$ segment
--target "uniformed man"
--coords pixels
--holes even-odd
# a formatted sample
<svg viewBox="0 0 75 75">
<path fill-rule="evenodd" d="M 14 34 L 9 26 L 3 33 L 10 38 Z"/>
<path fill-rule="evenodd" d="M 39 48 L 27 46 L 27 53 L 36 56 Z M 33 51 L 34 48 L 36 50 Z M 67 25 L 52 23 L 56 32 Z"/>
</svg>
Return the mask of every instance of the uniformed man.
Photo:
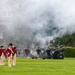
<svg viewBox="0 0 75 75">
<path fill-rule="evenodd" d="M 17 51 L 15 46 L 12 46 L 12 62 L 14 67 L 16 65 L 16 61 Z"/>
<path fill-rule="evenodd" d="M 5 51 L 6 55 L 8 59 L 8 66 L 11 67 L 16 65 L 16 46 L 15 48 L 11 42 L 9 45 L 8 43 L 8 46 L 6 50 Z"/>
<path fill-rule="evenodd" d="M 52 51 L 49 46 L 47 50 L 46 49 L 47 54 L 47 58 L 50 59 L 51 59 L 53 55 L 52 56 Z"/>
<path fill-rule="evenodd" d="M 0 46 L 0 65 L 5 65 L 5 57 L 4 50 L 3 46 Z"/>
<path fill-rule="evenodd" d="M 25 50 L 26 58 L 30 58 L 30 50 L 28 46 Z"/>
<path fill-rule="evenodd" d="M 38 49 L 36 51 L 39 56 L 41 54 L 41 50 L 39 46 Z"/>
</svg>

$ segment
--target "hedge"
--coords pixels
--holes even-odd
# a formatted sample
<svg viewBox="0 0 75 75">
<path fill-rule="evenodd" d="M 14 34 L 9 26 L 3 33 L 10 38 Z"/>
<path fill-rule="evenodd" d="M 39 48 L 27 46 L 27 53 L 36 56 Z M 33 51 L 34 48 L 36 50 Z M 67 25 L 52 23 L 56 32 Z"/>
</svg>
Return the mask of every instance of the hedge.
<svg viewBox="0 0 75 75">
<path fill-rule="evenodd" d="M 67 48 L 64 52 L 64 56 L 67 57 L 75 57 L 75 48 Z"/>
</svg>

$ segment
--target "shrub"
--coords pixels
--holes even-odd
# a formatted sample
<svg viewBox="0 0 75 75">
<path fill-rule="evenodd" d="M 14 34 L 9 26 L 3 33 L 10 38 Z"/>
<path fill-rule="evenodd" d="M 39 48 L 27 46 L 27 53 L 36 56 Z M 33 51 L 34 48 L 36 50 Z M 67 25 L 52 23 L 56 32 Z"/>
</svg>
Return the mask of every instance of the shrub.
<svg viewBox="0 0 75 75">
<path fill-rule="evenodd" d="M 75 48 L 67 48 L 64 53 L 64 56 L 67 57 L 75 57 Z"/>
</svg>

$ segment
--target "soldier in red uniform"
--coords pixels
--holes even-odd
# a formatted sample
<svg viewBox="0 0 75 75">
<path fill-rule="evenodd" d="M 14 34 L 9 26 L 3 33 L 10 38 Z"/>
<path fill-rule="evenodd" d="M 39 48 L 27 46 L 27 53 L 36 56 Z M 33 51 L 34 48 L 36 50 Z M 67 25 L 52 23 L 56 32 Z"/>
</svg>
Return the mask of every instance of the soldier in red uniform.
<svg viewBox="0 0 75 75">
<path fill-rule="evenodd" d="M 0 65 L 5 65 L 5 57 L 4 50 L 3 46 L 0 46 Z"/>
<path fill-rule="evenodd" d="M 14 67 L 16 64 L 16 57 L 17 51 L 15 46 L 12 46 L 12 62 Z"/>
<path fill-rule="evenodd" d="M 11 67 L 13 66 L 11 65 L 15 66 L 16 64 L 16 46 L 15 48 L 11 42 L 8 46 L 8 47 L 5 51 L 6 55 L 8 59 L 8 66 Z"/>
<path fill-rule="evenodd" d="M 11 55 L 12 51 L 12 43 L 10 43 L 5 51 L 6 55 L 6 56 L 8 59 L 8 66 L 11 67 L 12 67 L 12 53 Z"/>
</svg>

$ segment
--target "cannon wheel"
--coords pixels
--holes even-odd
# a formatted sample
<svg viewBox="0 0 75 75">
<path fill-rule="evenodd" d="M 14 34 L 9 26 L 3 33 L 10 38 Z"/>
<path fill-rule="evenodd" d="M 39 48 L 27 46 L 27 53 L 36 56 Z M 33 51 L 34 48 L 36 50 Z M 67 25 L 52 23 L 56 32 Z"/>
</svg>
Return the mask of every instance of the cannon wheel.
<svg viewBox="0 0 75 75">
<path fill-rule="evenodd" d="M 57 57 L 57 59 L 64 59 L 64 55 L 62 54 L 58 54 Z"/>
</svg>

